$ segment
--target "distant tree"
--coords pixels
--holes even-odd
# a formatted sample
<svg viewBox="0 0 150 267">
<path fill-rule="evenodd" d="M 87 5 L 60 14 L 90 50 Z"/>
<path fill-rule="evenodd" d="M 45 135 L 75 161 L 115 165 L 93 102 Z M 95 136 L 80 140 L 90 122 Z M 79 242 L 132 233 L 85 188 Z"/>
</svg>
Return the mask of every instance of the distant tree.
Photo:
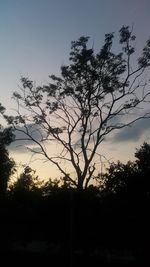
<svg viewBox="0 0 150 267">
<path fill-rule="evenodd" d="M 48 85 L 37 86 L 27 78 L 21 78 L 22 86 L 21 93 L 15 92 L 13 95 L 18 107 L 17 116 L 5 116 L 8 122 L 14 127 L 15 131 L 21 132 L 23 136 L 21 140 L 31 141 L 35 143 L 35 147 L 28 147 L 31 152 L 44 156 L 51 163 L 55 165 L 65 178 L 74 186 L 81 190 L 89 185 L 90 180 L 94 177 L 97 162 L 100 151 L 100 147 L 106 137 L 110 135 L 114 130 L 118 130 L 131 125 L 138 120 L 150 117 L 150 113 L 144 106 L 149 100 L 150 94 L 148 80 L 144 80 L 145 72 L 150 65 L 150 40 L 148 40 L 141 54 L 138 58 L 133 57 L 135 53 L 135 37 L 128 26 L 123 26 L 119 32 L 119 44 L 122 50 L 115 54 L 113 46 L 114 33 L 106 34 L 104 43 L 98 53 L 94 53 L 94 47 L 88 47 L 89 37 L 80 37 L 78 40 L 71 43 L 70 61 L 70 65 L 61 67 L 61 77 L 50 75 L 51 81 Z M 47 148 L 47 144 L 52 144 L 54 143 L 58 144 L 59 152 L 52 155 Z M 69 174 L 65 167 L 75 170 L 73 175 Z M 139 113 L 141 109 L 144 113 Z"/>
<path fill-rule="evenodd" d="M 138 168 L 139 174 L 139 175 L 141 178 L 141 182 L 139 183 L 140 191 L 143 191 L 143 193 L 150 197 L 150 144 L 144 142 L 142 146 L 138 149 L 136 150 L 135 157 L 137 158 L 136 163 Z"/>
<path fill-rule="evenodd" d="M 133 162 L 129 161 L 125 164 L 124 164 L 119 161 L 117 163 L 113 163 L 107 168 L 107 172 L 100 177 L 102 177 L 103 185 L 103 191 L 114 193 L 119 193 L 126 192 L 129 196 L 129 194 L 132 195 L 136 194 L 140 199 L 140 196 L 150 196 L 150 146 L 149 144 L 145 142 L 140 148 L 136 150 L 135 155 L 137 159 Z"/>
<path fill-rule="evenodd" d="M 38 176 L 35 175 L 35 171 L 31 168 L 29 166 L 25 166 L 23 171 L 20 175 L 16 182 L 11 186 L 11 191 L 14 193 L 16 193 L 23 196 L 31 192 L 35 192 L 40 191 L 40 186 L 41 184 L 39 180 Z"/>
<path fill-rule="evenodd" d="M 5 108 L 3 107 L 1 103 L 0 104 L 0 114 L 3 114 L 5 112 Z"/>
<path fill-rule="evenodd" d="M 12 142 L 14 135 L 13 135 L 11 127 L 9 128 L 3 129 L 2 125 L 0 123 L 0 198 L 2 198 L 4 197 L 6 193 L 9 180 L 11 176 L 15 171 L 15 164 L 14 160 L 9 157 L 9 153 L 6 147 L 8 145 Z M 4 115 L 5 109 L 0 103 L 0 114 Z"/>
<path fill-rule="evenodd" d="M 121 193 L 126 190 L 127 191 L 133 182 L 133 179 L 138 172 L 138 169 L 136 163 L 134 162 L 129 161 L 125 164 L 124 164 L 119 161 L 116 163 L 111 163 L 109 167 L 107 168 L 107 172 L 102 176 L 103 184 L 103 190 L 107 192 L 117 193 Z"/>
<path fill-rule="evenodd" d="M 54 193 L 56 193 L 60 191 L 60 187 L 61 188 L 63 187 L 59 186 L 60 184 L 60 178 L 59 180 L 57 179 L 52 179 L 50 178 L 49 180 L 42 184 L 41 185 L 40 190 L 41 188 L 41 192 L 43 196 L 49 196 Z"/>
<path fill-rule="evenodd" d="M 136 162 L 138 166 L 138 168 L 141 172 L 146 173 L 144 172 L 149 172 L 150 174 L 150 144 L 149 144 L 145 142 L 144 142 L 142 146 L 138 149 L 137 149 L 135 153 L 135 157 L 137 158 Z"/>
<path fill-rule="evenodd" d="M 11 127 L 6 127 L 4 128 L 0 123 L 0 144 L 6 146 L 10 144 L 15 138 L 15 136 L 13 132 L 13 128 Z M 2 117 L 6 115 L 3 114 L 5 113 L 5 109 L 1 104 L 0 102 L 0 114 Z"/>
<path fill-rule="evenodd" d="M 9 155 L 8 151 L 5 146 L 0 144 L 0 198 L 5 196 L 7 189 L 8 183 L 11 176 L 14 173 L 15 169 L 15 164 L 14 160 L 9 157 Z"/>
</svg>

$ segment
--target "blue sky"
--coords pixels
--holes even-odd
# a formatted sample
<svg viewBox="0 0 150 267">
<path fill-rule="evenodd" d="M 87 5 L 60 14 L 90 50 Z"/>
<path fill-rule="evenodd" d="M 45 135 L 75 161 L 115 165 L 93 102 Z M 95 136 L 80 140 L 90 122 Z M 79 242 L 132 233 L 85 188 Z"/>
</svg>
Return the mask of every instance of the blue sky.
<svg viewBox="0 0 150 267">
<path fill-rule="evenodd" d="M 101 45 L 105 33 L 109 32 L 116 31 L 124 24 L 131 25 L 134 23 L 134 30 L 139 41 L 138 46 L 143 44 L 150 34 L 149 30 L 150 20 L 149 12 L 150 8 L 150 2 L 147 0 L 86 0 L 25 0 L 0 0 L 0 7 L 0 68 L 1 90 L 3 93 L 2 99 L 8 100 L 6 94 L 10 96 L 12 91 L 16 89 L 19 82 L 20 75 L 28 75 L 40 83 L 47 80 L 48 75 L 52 73 L 58 73 L 60 65 L 66 62 L 68 57 L 71 41 L 76 39 L 82 35 L 89 35 L 97 46 Z"/>
<path fill-rule="evenodd" d="M 48 75 L 53 73 L 58 75 L 59 71 L 59 67 L 67 62 L 70 49 L 70 42 L 76 39 L 82 35 L 87 35 L 91 37 L 96 47 L 100 47 L 104 38 L 104 34 L 113 31 L 117 32 L 123 24 L 130 25 L 134 24 L 134 31 L 137 37 L 137 47 L 142 48 L 146 40 L 150 35 L 150 0 L 70 0 L 0 0 L 0 91 L 0 101 L 11 111 L 13 104 L 11 97 L 13 91 L 17 90 L 19 83 L 20 75 L 28 76 L 40 83 L 48 81 Z M 149 132 L 150 126 L 145 127 L 145 132 L 141 131 L 139 137 L 134 139 L 134 133 L 137 132 L 138 125 L 136 131 L 132 130 L 132 135 L 128 130 L 128 136 L 124 133 L 125 139 L 122 134 L 118 139 L 119 140 L 117 152 L 115 147 L 108 145 L 115 160 L 124 148 L 124 155 L 121 159 L 129 157 L 129 153 L 133 155 L 135 148 L 144 140 L 149 138 Z M 130 143 L 130 152 L 125 145 Z M 139 128 L 144 127 L 143 123 Z"/>
</svg>

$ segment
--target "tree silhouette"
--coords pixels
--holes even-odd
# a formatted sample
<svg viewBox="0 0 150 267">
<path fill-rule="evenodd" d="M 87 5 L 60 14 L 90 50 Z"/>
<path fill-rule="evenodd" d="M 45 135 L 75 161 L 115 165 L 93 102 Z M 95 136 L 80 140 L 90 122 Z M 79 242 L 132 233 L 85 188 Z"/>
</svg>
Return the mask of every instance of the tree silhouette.
<svg viewBox="0 0 150 267">
<path fill-rule="evenodd" d="M 13 159 L 9 158 L 9 154 L 6 148 L 2 145 L 0 145 L 0 197 L 3 197 L 5 195 L 7 188 L 9 179 L 12 173 L 13 174 L 15 170 L 15 163 Z"/>
<path fill-rule="evenodd" d="M 33 196 L 35 195 L 34 193 L 40 193 L 41 190 L 40 187 L 42 184 L 42 182 L 40 182 L 38 176 L 35 175 L 35 171 L 28 166 L 25 166 L 23 171 L 20 175 L 16 182 L 11 186 L 11 190 L 13 193 L 23 197 L 28 196 L 29 196 L 30 193 L 33 193 Z"/>
<path fill-rule="evenodd" d="M 135 37 L 129 27 L 123 26 L 119 32 L 119 44 L 122 50 L 118 53 L 114 53 L 113 43 L 114 37 L 114 33 L 106 34 L 104 43 L 98 53 L 94 52 L 94 48 L 89 48 L 89 37 L 80 37 L 78 40 L 71 43 L 70 61 L 70 65 L 61 67 L 61 78 L 54 75 L 50 76 L 51 82 L 46 85 L 40 86 L 36 86 L 33 81 L 23 77 L 21 80 L 22 84 L 21 93 L 15 92 L 13 95 L 18 105 L 17 116 L 5 116 L 8 122 L 14 127 L 15 131 L 23 133 L 21 140 L 31 141 L 36 145 L 28 148 L 32 152 L 44 156 L 48 161 L 56 166 L 64 177 L 74 186 L 81 190 L 89 185 L 89 181 L 93 178 L 96 168 L 96 162 L 100 154 L 100 147 L 105 138 L 115 130 L 118 130 L 130 125 L 140 119 L 149 118 L 150 114 L 147 110 L 146 104 L 149 100 L 148 81 L 143 79 L 146 70 L 150 64 L 150 40 L 148 40 L 141 54 L 137 59 L 137 64 L 135 65 L 136 60 L 134 52 Z M 52 156 L 47 148 L 47 144 L 52 144 L 57 143 L 60 150 Z M 145 113 L 136 113 L 137 108 L 145 107 Z M 72 175 L 66 171 L 66 162 L 69 169 L 73 168 L 74 174 Z"/>
<path fill-rule="evenodd" d="M 14 137 L 13 132 L 12 134 L 12 129 L 11 127 L 3 129 L 2 125 L 0 125 L 0 197 L 1 199 L 5 196 L 7 189 L 9 179 L 12 173 L 13 174 L 15 170 L 15 164 L 14 160 L 9 157 L 9 153 L 6 147 L 8 145 L 11 143 Z M 5 109 L 0 103 L 0 114 L 4 115 Z"/>
<path fill-rule="evenodd" d="M 145 196 L 150 197 L 150 163 L 150 144 L 144 142 L 142 146 L 138 149 L 136 150 L 135 157 L 137 158 L 136 163 L 138 167 L 139 175 L 141 178 L 141 183 L 139 183 L 139 190 L 143 192 Z"/>
<path fill-rule="evenodd" d="M 145 142 L 144 142 L 142 146 L 138 149 L 137 149 L 135 153 L 135 157 L 137 158 L 136 162 L 138 166 L 138 168 L 141 172 L 145 173 L 146 172 L 150 172 L 150 144 L 149 144 Z"/>
<path fill-rule="evenodd" d="M 107 192 L 110 192 L 115 194 L 118 193 L 122 194 L 125 189 L 127 191 L 133 181 L 133 177 L 138 173 L 138 169 L 136 163 L 134 162 L 129 161 L 125 164 L 119 161 L 116 163 L 111 163 L 109 167 L 107 168 L 107 172 L 102 176 L 103 184 L 103 190 Z"/>
<path fill-rule="evenodd" d="M 150 181 L 149 177 L 150 173 L 150 161 L 149 157 L 150 153 L 150 146 L 149 144 L 145 142 L 140 148 L 136 150 L 135 155 L 137 159 L 133 162 L 129 161 L 125 164 L 124 164 L 119 161 L 117 163 L 113 163 L 108 167 L 107 171 L 102 177 L 104 189 L 102 189 L 108 193 L 109 192 L 110 192 L 114 194 L 118 193 L 120 194 L 125 193 L 133 197 L 136 195 L 137 198 L 141 199 L 141 197 L 149 197 L 150 193 Z"/>
</svg>

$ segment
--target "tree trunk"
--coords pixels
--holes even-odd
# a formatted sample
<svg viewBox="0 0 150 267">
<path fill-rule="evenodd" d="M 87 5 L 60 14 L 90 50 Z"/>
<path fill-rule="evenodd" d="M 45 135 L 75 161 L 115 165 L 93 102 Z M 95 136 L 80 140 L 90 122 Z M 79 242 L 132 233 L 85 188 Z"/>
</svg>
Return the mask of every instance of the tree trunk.
<svg viewBox="0 0 150 267">
<path fill-rule="evenodd" d="M 84 191 L 83 190 L 83 181 L 81 176 L 79 179 L 78 177 L 78 181 L 77 190 L 80 192 Z"/>
</svg>

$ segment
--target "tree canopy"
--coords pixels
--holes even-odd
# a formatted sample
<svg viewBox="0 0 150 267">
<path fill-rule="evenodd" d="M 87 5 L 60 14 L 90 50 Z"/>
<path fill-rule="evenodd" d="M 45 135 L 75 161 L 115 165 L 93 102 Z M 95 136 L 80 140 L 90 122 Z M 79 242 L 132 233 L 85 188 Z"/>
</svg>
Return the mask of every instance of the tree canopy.
<svg viewBox="0 0 150 267">
<path fill-rule="evenodd" d="M 103 177 L 103 185 L 104 191 L 115 194 L 120 194 L 120 196 L 124 194 L 125 193 L 130 197 L 134 197 L 136 196 L 140 201 L 143 197 L 145 198 L 146 196 L 146 198 L 150 196 L 150 159 L 149 155 L 150 151 L 150 144 L 144 142 L 142 146 L 140 148 L 136 149 L 135 156 L 136 160 L 132 162 L 128 161 L 126 164 L 119 161 L 116 163 L 111 163 L 107 170 L 107 172 L 103 174 L 102 179 Z"/>
<path fill-rule="evenodd" d="M 9 180 L 11 175 L 15 170 L 15 164 L 14 160 L 9 157 L 9 153 L 6 147 L 8 145 L 12 142 L 13 134 L 11 130 L 11 126 L 10 128 L 3 129 L 2 125 L 0 125 L 0 198 L 3 198 L 5 195 L 7 189 L 8 183 Z M 5 111 L 5 109 L 0 103 L 0 113 L 3 115 Z"/>
<path fill-rule="evenodd" d="M 150 117 L 150 113 L 147 108 L 143 109 L 149 101 L 150 92 L 148 89 L 148 80 L 143 79 L 146 71 L 150 64 L 150 40 L 148 40 L 140 56 L 136 59 L 135 46 L 135 37 L 128 26 L 123 26 L 119 32 L 119 42 L 120 51 L 115 54 L 113 44 L 115 33 L 106 34 L 104 43 L 99 51 L 95 52 L 93 47 L 89 47 L 89 37 L 82 36 L 76 41 L 71 42 L 70 64 L 61 66 L 61 76 L 50 75 L 50 83 L 42 86 L 37 86 L 34 82 L 27 78 L 21 77 L 22 87 L 20 92 L 14 92 L 13 96 L 17 103 L 17 116 L 5 116 L 9 124 L 17 131 L 22 133 L 20 140 L 32 141 L 35 145 L 27 147 L 32 153 L 44 156 L 48 161 L 56 166 L 64 177 L 74 186 L 80 189 L 86 188 L 93 177 L 96 169 L 96 163 L 99 157 L 104 154 L 100 150 L 100 146 L 104 139 L 114 131 L 131 125 L 138 120 Z M 47 144 L 58 144 L 59 149 L 57 154 L 52 155 Z M 68 172 L 71 168 L 73 171 L 73 175 Z M 68 167 L 66 172 L 66 166 Z"/>
</svg>

